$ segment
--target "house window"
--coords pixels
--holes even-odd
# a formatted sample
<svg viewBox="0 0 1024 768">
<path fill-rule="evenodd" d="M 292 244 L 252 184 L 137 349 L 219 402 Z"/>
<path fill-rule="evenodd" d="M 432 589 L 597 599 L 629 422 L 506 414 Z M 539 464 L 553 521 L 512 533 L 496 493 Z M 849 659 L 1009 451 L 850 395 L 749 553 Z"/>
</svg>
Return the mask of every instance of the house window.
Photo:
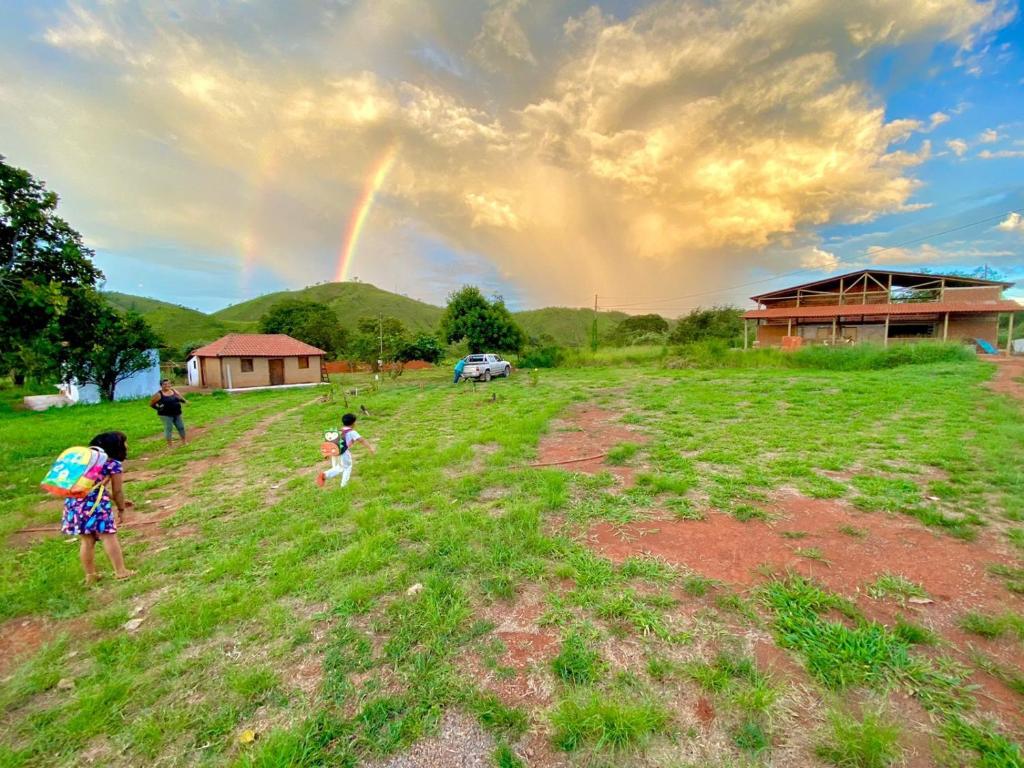
<svg viewBox="0 0 1024 768">
<path fill-rule="evenodd" d="M 297 358 L 298 362 L 298 369 L 309 369 L 309 356 L 300 356 Z"/>
<path fill-rule="evenodd" d="M 249 372 L 253 372 L 254 369 L 253 360 L 252 358 L 241 358 L 240 362 L 241 364 L 241 371 L 244 373 Z"/>
</svg>

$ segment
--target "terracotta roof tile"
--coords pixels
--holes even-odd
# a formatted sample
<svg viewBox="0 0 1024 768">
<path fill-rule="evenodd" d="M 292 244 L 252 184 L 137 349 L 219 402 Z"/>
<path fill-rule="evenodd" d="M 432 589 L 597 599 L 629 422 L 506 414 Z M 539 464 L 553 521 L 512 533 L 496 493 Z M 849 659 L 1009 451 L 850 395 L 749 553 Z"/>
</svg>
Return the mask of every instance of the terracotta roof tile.
<svg viewBox="0 0 1024 768">
<path fill-rule="evenodd" d="M 326 355 L 323 350 L 295 339 L 285 334 L 247 334 L 231 333 L 207 345 L 194 350 L 190 355 L 200 357 L 277 357 Z"/>
<path fill-rule="evenodd" d="M 797 318 L 827 318 L 843 316 L 872 316 L 933 314 L 937 313 L 984 314 L 1024 311 L 1024 306 L 1013 300 L 1000 300 L 988 302 L 931 302 L 896 304 L 837 305 L 771 308 L 760 310 L 750 310 L 744 313 L 744 317 L 750 319 Z"/>
</svg>

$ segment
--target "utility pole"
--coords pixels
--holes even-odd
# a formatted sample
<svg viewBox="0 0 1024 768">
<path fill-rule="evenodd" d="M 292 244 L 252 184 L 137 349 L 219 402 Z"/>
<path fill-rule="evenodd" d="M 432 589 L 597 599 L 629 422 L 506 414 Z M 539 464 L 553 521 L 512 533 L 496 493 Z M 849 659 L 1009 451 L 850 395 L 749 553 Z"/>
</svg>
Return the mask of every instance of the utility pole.
<svg viewBox="0 0 1024 768">
<path fill-rule="evenodd" d="M 591 343 L 592 351 L 596 352 L 598 345 L 598 294 L 595 292 L 594 299 L 594 314 L 592 326 L 592 336 Z"/>
</svg>

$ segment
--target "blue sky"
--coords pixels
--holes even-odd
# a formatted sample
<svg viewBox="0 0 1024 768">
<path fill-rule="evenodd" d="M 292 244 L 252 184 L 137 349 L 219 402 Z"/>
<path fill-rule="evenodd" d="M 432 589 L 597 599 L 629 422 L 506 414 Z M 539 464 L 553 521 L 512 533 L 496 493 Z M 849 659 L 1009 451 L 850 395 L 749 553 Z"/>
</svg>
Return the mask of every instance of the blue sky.
<svg viewBox="0 0 1024 768">
<path fill-rule="evenodd" d="M 935 271 L 989 267 L 1024 283 L 1024 216 L 1024 153 L 1024 23 L 1017 3 L 927 0 L 657 3 L 498 0 L 485 4 L 395 1 L 210 3 L 181 0 L 158 5 L 78 2 L 10 4 L 0 31 L 0 154 L 43 179 L 62 196 L 61 211 L 94 248 L 110 288 L 211 310 L 261 293 L 332 280 L 349 221 L 379 158 L 395 153 L 355 249 L 349 276 L 434 303 L 465 282 L 504 295 L 512 307 L 588 306 L 598 292 L 602 306 L 680 314 L 698 305 L 744 301 L 750 293 L 866 265 Z"/>
</svg>

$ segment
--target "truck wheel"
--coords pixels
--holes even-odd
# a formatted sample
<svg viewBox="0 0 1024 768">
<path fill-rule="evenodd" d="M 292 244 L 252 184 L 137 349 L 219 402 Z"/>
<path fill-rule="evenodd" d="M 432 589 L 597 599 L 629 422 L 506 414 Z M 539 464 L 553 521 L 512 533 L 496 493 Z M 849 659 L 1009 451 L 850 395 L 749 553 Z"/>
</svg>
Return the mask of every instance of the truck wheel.
<svg viewBox="0 0 1024 768">
<path fill-rule="evenodd" d="M 489 382 L 491 378 L 491 374 L 489 369 L 484 372 L 482 377 L 484 382 Z"/>
<path fill-rule="evenodd" d="M 504 377 L 508 378 L 510 376 L 511 370 L 510 366 L 506 366 L 504 370 Z"/>
</svg>

